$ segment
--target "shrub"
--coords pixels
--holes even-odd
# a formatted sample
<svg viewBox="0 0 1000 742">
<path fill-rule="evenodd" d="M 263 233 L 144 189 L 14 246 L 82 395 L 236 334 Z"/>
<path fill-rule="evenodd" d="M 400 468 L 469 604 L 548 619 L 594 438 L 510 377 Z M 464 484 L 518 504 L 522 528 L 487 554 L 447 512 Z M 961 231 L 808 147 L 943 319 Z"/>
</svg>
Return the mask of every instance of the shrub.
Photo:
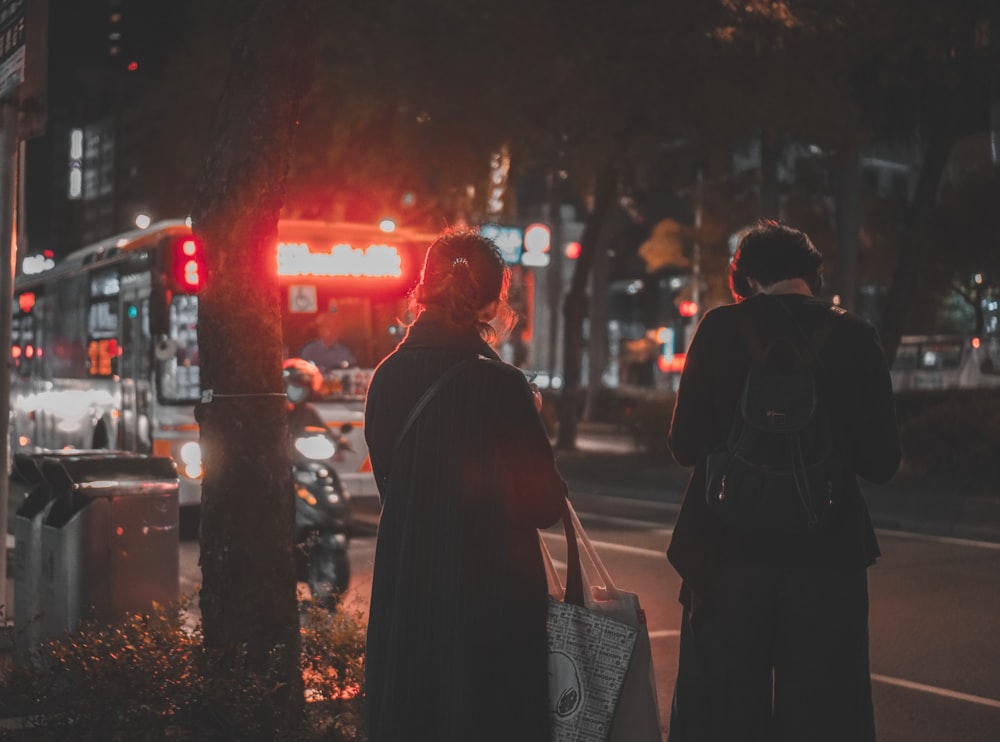
<svg viewBox="0 0 1000 742">
<path fill-rule="evenodd" d="M 35 740 L 93 740 L 103 742 L 154 740 L 353 740 L 362 739 L 360 707 L 363 698 L 362 675 L 364 629 L 359 616 L 332 614 L 319 607 L 308 607 L 302 618 L 302 664 L 309 702 L 295 728 L 274 732 L 267 710 L 278 680 L 249 669 L 245 652 L 227 655 L 225 668 L 219 666 L 220 659 L 204 648 L 200 625 L 189 629 L 184 623 L 188 598 L 177 605 L 155 606 L 148 615 L 132 615 L 116 626 L 85 624 L 75 633 L 46 643 L 34 650 L 10 656 L 0 678 L 0 697 L 6 716 L 16 718 L 15 729 L 0 729 L 0 739 Z"/>
<path fill-rule="evenodd" d="M 310 606 L 303 615 L 301 661 L 306 692 L 306 714 L 309 727 L 316 730 L 323 730 L 328 740 L 364 740 L 362 710 L 363 695 L 365 638 L 364 619 L 360 613 L 330 612 L 320 606 Z"/>
<path fill-rule="evenodd" d="M 995 488 L 1000 466 L 996 453 L 1000 448 L 1000 395 L 986 392 L 955 394 L 899 399 L 897 405 L 900 422 L 900 433 L 904 459 L 904 473 L 933 485 L 945 483 L 966 489 Z"/>
</svg>

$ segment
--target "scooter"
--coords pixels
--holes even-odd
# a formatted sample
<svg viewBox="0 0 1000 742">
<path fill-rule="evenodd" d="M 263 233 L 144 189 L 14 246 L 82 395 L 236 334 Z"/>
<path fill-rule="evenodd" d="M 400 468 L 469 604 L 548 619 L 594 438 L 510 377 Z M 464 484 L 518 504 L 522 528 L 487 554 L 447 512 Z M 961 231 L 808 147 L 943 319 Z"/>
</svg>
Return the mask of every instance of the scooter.
<svg viewBox="0 0 1000 742">
<path fill-rule="evenodd" d="M 288 403 L 288 427 L 292 442 L 293 481 L 295 490 L 296 566 L 298 581 L 307 583 L 314 602 L 333 610 L 349 584 L 350 569 L 347 551 L 351 524 L 350 497 L 332 464 L 338 457 L 338 449 L 347 445 L 348 427 L 336 434 L 327 427 L 316 408 L 307 401 L 322 387 L 322 377 L 315 365 L 298 358 L 290 358 L 283 363 L 283 377 Z"/>
<path fill-rule="evenodd" d="M 350 497 L 331 463 L 336 455 L 338 438 L 327 427 L 307 426 L 293 432 L 293 479 L 295 491 L 296 565 L 297 579 L 307 584 L 314 602 L 331 610 L 335 609 L 350 580 L 350 569 L 348 550 L 351 526 Z"/>
</svg>

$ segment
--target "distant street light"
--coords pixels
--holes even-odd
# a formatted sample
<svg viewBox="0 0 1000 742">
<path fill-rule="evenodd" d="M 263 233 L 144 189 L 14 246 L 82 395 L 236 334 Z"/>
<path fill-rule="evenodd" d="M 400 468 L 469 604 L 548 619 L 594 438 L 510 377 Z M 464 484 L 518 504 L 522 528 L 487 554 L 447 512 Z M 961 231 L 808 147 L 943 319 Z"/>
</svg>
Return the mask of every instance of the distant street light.
<svg viewBox="0 0 1000 742">
<path fill-rule="evenodd" d="M 135 221 L 136 226 L 140 229 L 145 229 L 150 226 L 151 222 L 151 218 L 145 214 L 140 214 L 136 216 Z"/>
</svg>

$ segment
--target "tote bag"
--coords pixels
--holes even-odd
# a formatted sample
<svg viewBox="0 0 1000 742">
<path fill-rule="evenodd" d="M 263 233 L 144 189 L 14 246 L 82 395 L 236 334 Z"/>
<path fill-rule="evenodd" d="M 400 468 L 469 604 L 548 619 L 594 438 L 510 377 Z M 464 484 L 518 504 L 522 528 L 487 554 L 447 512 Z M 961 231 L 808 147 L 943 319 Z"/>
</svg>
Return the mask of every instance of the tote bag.
<svg viewBox="0 0 1000 742">
<path fill-rule="evenodd" d="M 564 588 L 543 540 L 541 545 L 550 591 L 549 637 L 550 703 L 553 721 L 553 738 L 558 741 L 661 742 L 659 711 L 648 631 L 637 594 L 620 589 L 615 584 L 567 499 L 563 520 L 567 541 L 567 580 Z M 578 541 L 603 584 L 584 592 Z"/>
</svg>

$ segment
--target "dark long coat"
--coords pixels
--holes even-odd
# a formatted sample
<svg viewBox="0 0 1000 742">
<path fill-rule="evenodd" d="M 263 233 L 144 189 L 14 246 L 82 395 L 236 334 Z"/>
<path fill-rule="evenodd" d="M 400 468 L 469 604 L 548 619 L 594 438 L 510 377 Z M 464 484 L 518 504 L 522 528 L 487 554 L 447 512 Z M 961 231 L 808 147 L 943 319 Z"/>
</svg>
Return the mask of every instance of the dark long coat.
<svg viewBox="0 0 1000 742">
<path fill-rule="evenodd" d="M 366 404 L 365 433 L 382 503 L 372 588 L 366 658 L 367 724 L 371 742 L 404 740 L 519 741 L 550 740 L 547 688 L 546 618 L 547 590 L 536 530 L 553 525 L 561 514 L 565 487 L 523 373 L 501 361 L 473 330 L 456 336 L 426 311 L 409 330 L 404 342 L 374 371 Z M 462 369 L 424 409 L 396 451 L 394 445 L 405 418 L 428 386 L 453 364 L 476 355 L 487 356 Z"/>
</svg>

